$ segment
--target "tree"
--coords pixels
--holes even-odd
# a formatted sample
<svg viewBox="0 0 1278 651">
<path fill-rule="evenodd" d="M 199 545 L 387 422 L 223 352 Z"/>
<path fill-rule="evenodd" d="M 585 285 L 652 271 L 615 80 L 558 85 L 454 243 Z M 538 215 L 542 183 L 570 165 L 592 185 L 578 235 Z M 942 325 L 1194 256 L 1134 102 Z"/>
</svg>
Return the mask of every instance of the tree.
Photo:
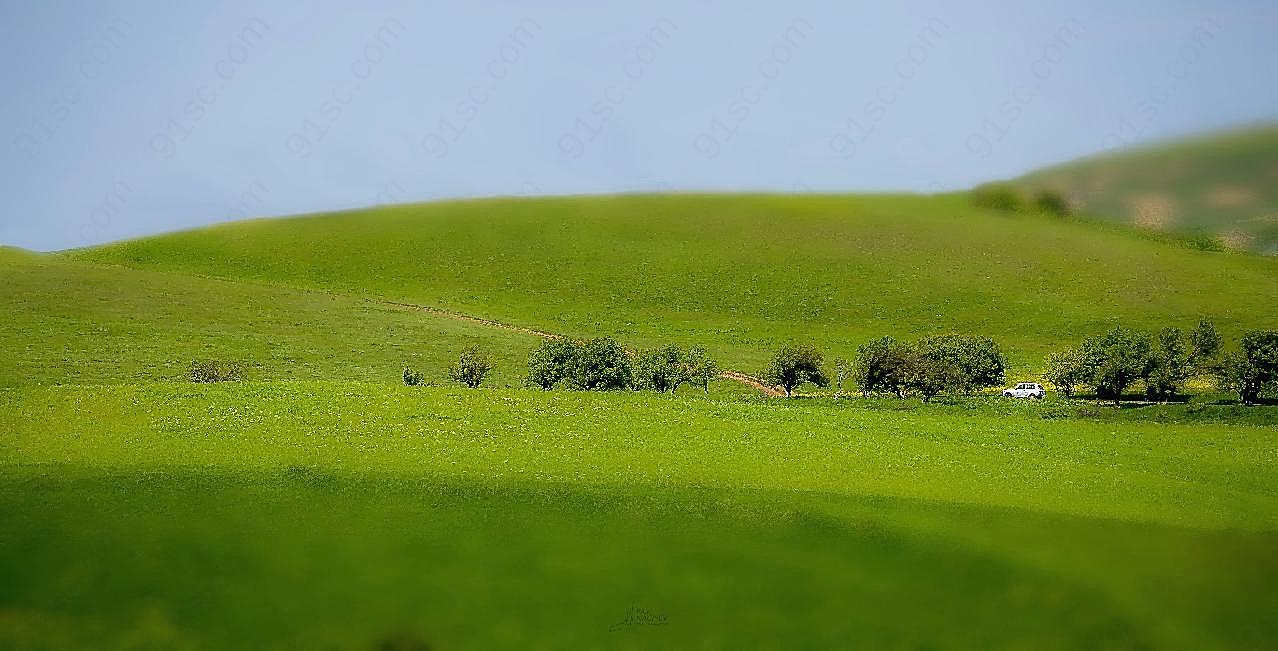
<svg viewBox="0 0 1278 651">
<path fill-rule="evenodd" d="M 781 386 L 785 391 L 787 396 L 791 396 L 794 388 L 805 382 L 810 382 L 820 387 L 828 386 L 829 381 L 822 368 L 824 356 L 818 351 L 810 346 L 790 345 L 778 350 L 764 375 L 765 379 L 773 385 Z"/>
<path fill-rule="evenodd" d="M 1093 374 L 1082 351 L 1076 348 L 1071 348 L 1053 353 L 1046 358 L 1046 377 L 1054 386 L 1068 397 L 1072 397 L 1076 388 L 1089 382 Z"/>
<path fill-rule="evenodd" d="M 997 344 L 988 338 L 971 335 L 952 334 L 928 338 L 924 343 L 930 354 L 945 357 L 958 373 L 954 376 L 955 386 L 946 388 L 956 388 L 969 396 L 975 389 L 1002 385 L 1005 379 L 1005 364 L 1003 356 Z"/>
<path fill-rule="evenodd" d="M 1153 342 L 1145 381 L 1147 398 L 1165 401 L 1176 396 L 1180 393 L 1184 383 L 1193 375 L 1193 360 L 1192 351 L 1179 328 L 1169 326 L 1162 329 Z"/>
<path fill-rule="evenodd" d="M 1214 360 L 1218 355 L 1223 345 L 1223 339 L 1210 320 L 1202 319 L 1189 336 L 1189 342 L 1191 358 L 1196 372 L 1201 373 L 1210 369 Z"/>
<path fill-rule="evenodd" d="M 906 347 L 896 342 L 889 335 L 866 343 L 859 347 L 853 362 L 852 376 L 863 396 L 868 396 L 872 393 L 883 392 L 895 393 L 899 397 L 903 397 L 904 387 L 904 376 L 907 354 Z"/>
<path fill-rule="evenodd" d="M 632 383 L 632 367 L 629 355 L 616 341 L 608 336 L 591 340 L 579 346 L 577 355 L 573 365 L 570 380 L 575 388 L 583 390 L 615 390 L 628 388 Z"/>
<path fill-rule="evenodd" d="M 683 358 L 683 368 L 684 376 L 691 383 L 702 387 L 704 392 L 708 394 L 708 387 L 711 380 L 718 376 L 719 371 L 717 363 L 710 357 L 705 348 L 698 346 L 693 346 Z"/>
<path fill-rule="evenodd" d="M 673 345 L 644 352 L 635 359 L 633 371 L 633 382 L 636 389 L 648 389 L 664 392 L 668 391 L 674 393 L 678 386 L 689 379 L 684 364 L 684 357 L 679 348 Z"/>
<path fill-rule="evenodd" d="M 1230 354 L 1220 366 L 1218 373 L 1222 385 L 1238 393 L 1243 404 L 1254 404 L 1258 402 L 1263 391 L 1269 386 L 1278 381 L 1278 330 L 1258 330 L 1245 333 L 1240 342 L 1240 351 Z"/>
<path fill-rule="evenodd" d="M 458 360 L 449 370 L 448 374 L 450 379 L 464 384 L 470 388 L 477 388 L 491 369 L 487 356 L 476 347 L 472 346 L 463 351 Z"/>
<path fill-rule="evenodd" d="M 1121 327 L 1115 327 L 1103 336 L 1092 337 L 1084 341 L 1081 349 L 1087 364 L 1091 371 L 1090 383 L 1095 387 L 1098 398 L 1113 398 L 1115 405 L 1120 403 L 1123 393 L 1130 384 L 1148 375 L 1151 362 L 1151 341 L 1147 334 L 1131 331 Z"/>
<path fill-rule="evenodd" d="M 403 381 L 406 386 L 417 386 L 423 383 L 423 376 L 409 367 L 405 367 L 403 373 Z"/>
<path fill-rule="evenodd" d="M 951 341 L 944 337 L 928 337 L 909 347 L 904 368 L 905 389 L 917 391 L 924 402 L 929 402 L 931 398 L 942 392 L 964 386 L 964 371 L 955 354 Z"/>
<path fill-rule="evenodd" d="M 528 364 L 529 372 L 526 380 L 527 384 L 540 387 L 545 390 L 551 389 L 558 383 L 569 378 L 575 366 L 578 353 L 578 343 L 565 339 L 553 339 L 545 342 L 531 355 Z"/>
</svg>

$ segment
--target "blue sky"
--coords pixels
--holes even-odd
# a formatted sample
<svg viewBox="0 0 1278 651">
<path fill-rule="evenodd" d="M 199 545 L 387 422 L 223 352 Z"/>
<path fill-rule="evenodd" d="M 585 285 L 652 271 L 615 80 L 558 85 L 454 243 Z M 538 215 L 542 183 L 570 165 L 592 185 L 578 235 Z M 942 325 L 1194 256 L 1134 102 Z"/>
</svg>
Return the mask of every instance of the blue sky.
<svg viewBox="0 0 1278 651">
<path fill-rule="evenodd" d="M 1278 117 L 1278 5 L 1271 2 L 984 2 L 732 2 L 651 0 L 641 3 L 529 2 L 17 2 L 5 0 L 0 11 L 1 88 L 0 182 L 7 205 L 0 219 L 0 243 L 48 251 L 233 219 L 462 196 L 680 190 L 927 191 L 958 188 L 1124 144 Z"/>
</svg>

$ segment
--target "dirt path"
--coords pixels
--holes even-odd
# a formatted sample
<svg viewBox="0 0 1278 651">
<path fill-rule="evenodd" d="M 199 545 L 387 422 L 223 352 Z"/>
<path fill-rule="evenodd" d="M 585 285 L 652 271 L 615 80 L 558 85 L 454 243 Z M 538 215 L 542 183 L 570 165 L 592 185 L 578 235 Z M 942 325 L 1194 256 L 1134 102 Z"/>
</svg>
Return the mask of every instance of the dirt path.
<svg viewBox="0 0 1278 651">
<path fill-rule="evenodd" d="M 437 316 L 485 326 L 503 329 L 548 339 L 562 339 L 562 335 L 541 331 L 432 307 L 391 301 L 374 301 L 370 301 L 399 308 L 427 313 Z M 783 392 L 759 379 L 744 373 L 730 370 L 725 370 L 720 373 L 719 377 L 748 385 L 760 391 L 770 397 L 783 396 Z"/>
</svg>

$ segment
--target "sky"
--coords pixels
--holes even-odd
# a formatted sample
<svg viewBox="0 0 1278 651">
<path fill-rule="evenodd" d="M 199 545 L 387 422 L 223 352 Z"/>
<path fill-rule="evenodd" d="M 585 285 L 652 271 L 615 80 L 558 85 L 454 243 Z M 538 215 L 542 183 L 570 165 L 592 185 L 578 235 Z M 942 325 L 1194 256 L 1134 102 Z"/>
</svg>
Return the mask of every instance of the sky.
<svg viewBox="0 0 1278 651">
<path fill-rule="evenodd" d="M 1278 118 L 1278 3 L 1241 1 L 899 2 L 712 1 L 578 2 L 352 2 L 0 0 L 0 131 L 0 185 L 7 204 L 0 216 L 0 244 L 52 251 L 230 220 L 456 197 L 664 191 L 943 191 L 1017 175 L 1047 164 L 1145 141 Z"/>
</svg>

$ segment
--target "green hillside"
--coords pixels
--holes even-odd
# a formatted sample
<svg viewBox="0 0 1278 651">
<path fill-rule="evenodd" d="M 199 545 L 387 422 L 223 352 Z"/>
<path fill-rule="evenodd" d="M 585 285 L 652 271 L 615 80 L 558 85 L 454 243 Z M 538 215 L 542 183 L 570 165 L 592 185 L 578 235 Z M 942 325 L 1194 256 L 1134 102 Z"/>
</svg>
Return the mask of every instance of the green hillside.
<svg viewBox="0 0 1278 651">
<path fill-rule="evenodd" d="M 1232 248 L 1245 249 L 1273 255 L 1278 254 L 1278 124 L 1170 142 L 1070 162 L 1033 173 L 1015 181 L 1023 187 L 1034 189 L 1047 187 L 1063 191 L 1083 213 L 1155 230 L 1211 236 Z"/>
<path fill-rule="evenodd" d="M 1152 329 L 1171 323 L 1191 326 L 1201 316 L 1212 317 L 1226 334 L 1278 320 L 1278 261 L 1252 256 L 1203 252 L 1092 225 L 991 213 L 972 208 L 962 196 L 813 196 L 687 195 L 484 200 L 411 205 L 299 218 L 242 222 L 69 252 L 63 257 L 88 262 L 309 289 L 433 306 L 568 335 L 611 334 L 637 347 L 665 340 L 705 344 L 735 369 L 760 369 L 769 350 L 791 338 L 812 340 L 833 353 L 847 353 L 864 340 L 885 334 L 911 336 L 950 331 L 988 334 L 1003 344 L 1020 370 L 1031 373 L 1050 349 L 1119 322 Z"/>
</svg>

